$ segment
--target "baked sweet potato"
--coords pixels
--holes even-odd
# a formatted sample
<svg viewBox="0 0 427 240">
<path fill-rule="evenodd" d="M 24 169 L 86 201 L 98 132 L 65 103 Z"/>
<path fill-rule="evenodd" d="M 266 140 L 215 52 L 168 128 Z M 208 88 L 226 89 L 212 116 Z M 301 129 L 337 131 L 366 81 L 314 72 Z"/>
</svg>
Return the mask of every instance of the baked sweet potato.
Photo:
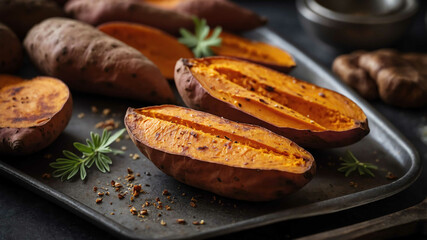
<svg viewBox="0 0 427 240">
<path fill-rule="evenodd" d="M 178 34 L 180 28 L 186 28 L 191 29 L 193 26 L 193 22 L 191 16 L 156 7 L 140 0 L 74 0 L 68 2 L 65 6 L 66 13 L 81 21 L 86 22 L 92 25 L 98 25 L 106 22 L 115 21 L 123 21 L 139 23 L 157 28 L 172 34 Z"/>
<path fill-rule="evenodd" d="M 236 35 L 229 33 L 225 32 L 221 32 L 220 37 L 222 40 L 220 47 L 212 47 L 213 54 L 220 56 L 234 57 L 260 64 L 273 69 L 283 72 L 289 72 L 296 64 L 291 55 L 285 51 L 277 47 L 262 42 L 252 41 Z"/>
<path fill-rule="evenodd" d="M 356 142 L 366 135 L 369 131 L 367 119 L 362 110 L 352 101 L 339 93 L 304 82 L 262 66 L 240 60 L 221 57 L 212 57 L 197 59 L 182 59 L 178 61 L 175 70 L 175 82 L 179 93 L 187 106 L 209 112 L 232 120 L 259 125 L 292 140 L 301 146 L 315 148 L 324 148 L 344 146 Z"/>
<path fill-rule="evenodd" d="M 275 134 L 261 127 L 233 122 L 207 113 L 170 105 L 164 105 L 137 109 L 129 108 L 125 117 L 125 125 L 132 140 L 144 155 L 148 158 L 161 170 L 179 181 L 192 186 L 213 192 L 219 195 L 241 200 L 256 201 L 267 201 L 280 198 L 299 189 L 311 180 L 316 171 L 314 159 L 311 154 L 288 139 Z"/>
<path fill-rule="evenodd" d="M 22 46 L 20 41 L 11 29 L 4 25 L 0 23 L 0 73 L 11 73 L 15 71 L 20 67 L 23 55 Z"/>
<path fill-rule="evenodd" d="M 0 0 L 0 22 L 2 22 L 12 29 L 19 38 L 23 39 L 28 31 L 36 24 L 40 22 L 45 19 L 53 17 L 61 17 L 65 15 L 62 9 L 57 5 L 55 1 L 51 0 Z"/>
<path fill-rule="evenodd" d="M 0 75 L 0 154 L 21 155 L 27 155 L 38 151 L 50 145 L 60 134 L 65 128 L 71 118 L 72 108 L 72 98 L 68 88 L 63 82 L 57 79 L 48 77 L 37 77 L 31 80 L 25 80 L 21 78 L 9 75 Z"/>
<path fill-rule="evenodd" d="M 136 49 L 153 62 L 160 70 L 163 76 L 169 79 L 173 79 L 174 75 L 174 67 L 176 62 L 181 58 L 190 58 L 194 57 L 191 51 L 174 37 L 160 30 L 140 24 L 121 22 L 115 22 L 111 23 L 108 23 L 98 26 L 99 30 L 119 40 Z"/>
<path fill-rule="evenodd" d="M 200 18 L 204 18 L 210 26 L 222 26 L 225 30 L 233 32 L 247 31 L 261 26 L 267 23 L 267 19 L 258 15 L 257 14 L 230 1 L 226 0 L 184 0 L 175 6 L 174 10 L 180 13 L 194 15 Z"/>
<path fill-rule="evenodd" d="M 87 24 L 75 20 L 59 18 L 50 18 L 35 26 L 28 34 L 24 41 L 24 45 L 33 63 L 45 74 L 56 77 L 64 81 L 72 89 L 80 91 L 152 102 L 157 103 L 172 102 L 174 98 L 172 91 L 166 80 L 155 65 L 138 51 L 122 42 L 107 35 Z"/>
</svg>

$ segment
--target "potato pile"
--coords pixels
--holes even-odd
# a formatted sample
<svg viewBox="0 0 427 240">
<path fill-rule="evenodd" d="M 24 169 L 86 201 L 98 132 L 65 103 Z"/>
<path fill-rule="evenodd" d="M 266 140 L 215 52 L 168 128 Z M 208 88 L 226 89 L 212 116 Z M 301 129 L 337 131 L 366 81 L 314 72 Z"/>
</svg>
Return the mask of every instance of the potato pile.
<svg viewBox="0 0 427 240">
<path fill-rule="evenodd" d="M 45 76 L 27 80 L 10 75 L 0 75 L 0 100 L 6 104 L 0 105 L 0 153 L 18 155 L 31 154 L 44 148 L 53 142 L 65 128 L 71 117 L 72 99 L 70 90 L 155 104 L 173 103 L 177 102 L 168 79 L 173 79 L 179 93 L 187 106 L 206 112 L 170 105 L 153 106 L 137 109 L 129 108 L 125 118 L 125 125 L 131 138 L 142 153 L 164 172 L 182 182 L 223 196 L 250 201 L 267 201 L 277 199 L 298 190 L 312 179 L 317 169 L 313 156 L 301 147 L 320 148 L 340 147 L 358 141 L 369 133 L 367 118 L 361 109 L 349 99 L 335 92 L 299 80 L 271 69 L 286 72 L 297 66 L 292 56 L 283 50 L 263 43 L 251 41 L 230 33 L 249 30 L 266 24 L 266 19 L 227 0 L 177 0 L 160 2 L 151 0 L 56 0 L 19 0 L 0 2 L 0 21 L 4 21 L 10 28 L 0 25 L 0 72 L 12 72 L 18 69 L 22 55 L 21 37 L 26 52 L 31 61 Z M 193 53 L 174 36 L 184 27 L 193 32 L 193 15 L 206 19 L 210 26 L 220 26 L 227 31 L 221 34 L 223 45 L 213 49 L 214 53 L 223 57 L 193 58 Z M 204 34 L 214 34 L 205 29 Z M 24 14 L 31 8 L 30 14 Z"/>
</svg>

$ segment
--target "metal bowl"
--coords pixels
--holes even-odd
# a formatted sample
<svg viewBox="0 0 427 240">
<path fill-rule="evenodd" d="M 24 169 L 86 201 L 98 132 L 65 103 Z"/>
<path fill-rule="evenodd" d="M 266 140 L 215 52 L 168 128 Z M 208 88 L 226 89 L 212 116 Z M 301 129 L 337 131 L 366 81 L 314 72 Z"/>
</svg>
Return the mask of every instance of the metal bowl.
<svg viewBox="0 0 427 240">
<path fill-rule="evenodd" d="M 408 29 L 418 8 L 417 0 L 343 0 L 339 1 L 333 0 L 297 0 L 297 7 L 301 24 L 308 33 L 317 37 L 324 42 L 332 46 L 337 47 L 355 49 L 371 49 L 390 46 L 397 41 L 402 38 Z"/>
</svg>

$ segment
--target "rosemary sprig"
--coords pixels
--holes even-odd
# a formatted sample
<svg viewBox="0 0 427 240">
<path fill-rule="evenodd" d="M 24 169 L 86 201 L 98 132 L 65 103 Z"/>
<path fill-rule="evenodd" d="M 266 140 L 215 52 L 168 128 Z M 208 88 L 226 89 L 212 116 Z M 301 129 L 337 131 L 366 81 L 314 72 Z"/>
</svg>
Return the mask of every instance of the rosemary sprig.
<svg viewBox="0 0 427 240">
<path fill-rule="evenodd" d="M 221 46 L 222 39 L 218 37 L 222 30 L 222 28 L 218 26 L 214 29 L 210 37 L 208 37 L 210 32 L 210 28 L 207 24 L 205 19 L 200 19 L 196 17 L 192 17 L 195 25 L 195 33 L 193 34 L 186 29 L 182 28 L 180 30 L 182 37 L 178 39 L 179 42 L 185 45 L 190 48 L 193 52 L 196 58 L 210 56 L 214 55 L 211 49 L 212 46 Z"/>
<path fill-rule="evenodd" d="M 83 181 L 87 175 L 86 168 L 90 168 L 94 163 L 101 172 L 105 173 L 110 171 L 110 166 L 112 162 L 111 158 L 105 155 L 109 153 L 118 154 L 122 154 L 123 152 L 119 150 L 112 149 L 108 146 L 111 144 L 125 132 L 125 129 L 121 129 L 114 134 L 104 129 L 102 136 L 96 133 L 90 132 L 91 140 L 86 139 L 86 145 L 78 142 L 73 143 L 74 147 L 82 153 L 82 158 L 72 152 L 67 150 L 62 151 L 65 157 L 56 159 L 56 161 L 49 164 L 52 168 L 57 169 L 51 174 L 55 177 L 59 177 L 63 180 L 68 180 L 75 176 L 80 170 L 80 177 Z"/>
<path fill-rule="evenodd" d="M 339 159 L 345 163 L 341 163 L 342 168 L 341 166 L 338 170 L 338 171 L 343 172 L 345 172 L 345 176 L 347 177 L 353 172 L 357 170 L 360 176 L 361 175 L 367 174 L 373 177 L 375 177 L 374 173 L 370 170 L 376 170 L 379 168 L 375 165 L 370 163 L 364 163 L 359 161 L 354 155 L 351 151 L 347 151 L 347 156 L 341 159 Z"/>
</svg>

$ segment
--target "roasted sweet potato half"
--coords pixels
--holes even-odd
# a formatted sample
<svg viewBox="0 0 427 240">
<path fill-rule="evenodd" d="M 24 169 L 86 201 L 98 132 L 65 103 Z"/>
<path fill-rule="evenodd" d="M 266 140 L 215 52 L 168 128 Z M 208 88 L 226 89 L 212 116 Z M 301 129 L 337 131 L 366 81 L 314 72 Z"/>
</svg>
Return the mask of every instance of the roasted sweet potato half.
<svg viewBox="0 0 427 240">
<path fill-rule="evenodd" d="M 219 35 L 222 40 L 220 47 L 211 47 L 215 55 L 239 58 L 245 60 L 260 64 L 278 71 L 284 72 L 288 72 L 297 65 L 296 64 L 291 55 L 285 51 L 277 47 L 262 42 L 252 41 L 248 39 L 229 33 L 223 32 Z"/>
<path fill-rule="evenodd" d="M 6 26 L 0 23 L 0 73 L 11 73 L 16 71 L 20 66 L 22 61 L 23 55 L 23 51 L 22 46 L 20 41 L 12 30 Z"/>
<path fill-rule="evenodd" d="M 125 117 L 125 124 L 131 138 L 143 154 L 153 162 L 163 172 L 186 184 L 212 192 L 216 194 L 231 198 L 252 201 L 267 201 L 280 198 L 299 189 L 311 180 L 316 171 L 314 159 L 311 154 L 288 139 L 273 133 L 261 127 L 233 122 L 210 114 L 172 105 L 165 105 L 136 109 L 129 108 Z"/>
<path fill-rule="evenodd" d="M 62 80 L 72 89 L 79 91 L 157 103 L 174 102 L 174 96 L 169 84 L 155 65 L 137 50 L 116 39 L 105 34 L 90 25 L 74 20 L 62 18 L 50 18 L 32 28 L 24 40 L 24 46 L 33 63 L 45 74 L 56 77 Z"/>
<path fill-rule="evenodd" d="M 99 30 L 119 40 L 136 49 L 153 62 L 160 70 L 163 76 L 168 79 L 174 79 L 174 67 L 177 61 L 181 58 L 190 58 L 194 57 L 193 53 L 184 45 L 178 42 L 176 38 L 163 31 L 147 26 L 140 24 L 121 22 L 111 22 L 113 23 L 108 23 L 98 26 Z"/>
<path fill-rule="evenodd" d="M 212 57 L 197 59 L 182 59 L 178 61 L 175 70 L 175 80 L 178 91 L 187 106 L 209 112 L 232 120 L 259 125 L 271 130 L 292 140 L 303 147 L 320 148 L 326 148 L 344 146 L 358 141 L 369 132 L 367 118 L 361 109 L 351 100 L 340 94 L 294 78 L 259 65 L 240 60 L 221 57 Z"/>
<path fill-rule="evenodd" d="M 27 155 L 38 151 L 50 145 L 60 134 L 65 128 L 71 118 L 72 108 L 72 98 L 68 87 L 61 81 L 57 79 L 48 77 L 37 77 L 31 80 L 26 80 L 9 75 L 0 75 L 0 154 L 21 155 Z"/>
</svg>

